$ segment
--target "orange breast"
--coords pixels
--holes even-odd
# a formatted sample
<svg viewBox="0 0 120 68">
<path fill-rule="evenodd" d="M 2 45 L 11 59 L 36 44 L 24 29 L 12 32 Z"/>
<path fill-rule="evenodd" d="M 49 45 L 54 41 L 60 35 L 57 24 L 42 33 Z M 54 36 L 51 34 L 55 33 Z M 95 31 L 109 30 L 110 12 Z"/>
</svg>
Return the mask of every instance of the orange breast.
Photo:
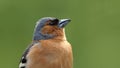
<svg viewBox="0 0 120 68">
<path fill-rule="evenodd" d="M 66 41 L 61 41 L 47 40 L 41 40 L 39 44 L 34 45 L 30 50 L 30 51 L 27 56 L 28 60 L 27 58 L 28 61 L 27 64 L 27 68 L 72 68 L 72 60 L 73 62 L 72 56 L 72 52 L 71 45 Z"/>
</svg>

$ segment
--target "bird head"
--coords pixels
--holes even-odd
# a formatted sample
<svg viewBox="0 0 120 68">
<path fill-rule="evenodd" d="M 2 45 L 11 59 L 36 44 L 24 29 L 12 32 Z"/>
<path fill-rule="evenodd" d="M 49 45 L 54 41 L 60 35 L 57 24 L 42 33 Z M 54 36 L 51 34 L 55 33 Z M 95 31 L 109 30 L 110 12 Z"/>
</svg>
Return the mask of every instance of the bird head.
<svg viewBox="0 0 120 68">
<path fill-rule="evenodd" d="M 60 19 L 60 20 L 56 18 L 50 17 L 44 17 L 46 18 L 42 18 L 37 22 L 35 27 L 33 40 L 42 40 L 54 38 L 60 38 L 58 39 L 65 37 L 64 28 L 70 21 L 70 19 Z"/>
</svg>

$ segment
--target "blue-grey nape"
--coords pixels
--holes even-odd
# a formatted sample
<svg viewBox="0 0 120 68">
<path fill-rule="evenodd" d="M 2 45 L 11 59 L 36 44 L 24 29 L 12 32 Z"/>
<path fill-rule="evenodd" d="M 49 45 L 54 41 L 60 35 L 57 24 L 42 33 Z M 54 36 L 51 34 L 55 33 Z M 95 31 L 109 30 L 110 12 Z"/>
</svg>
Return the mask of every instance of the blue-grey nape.
<svg viewBox="0 0 120 68">
<path fill-rule="evenodd" d="M 48 20 L 53 20 L 57 18 L 51 17 L 43 17 L 45 18 L 41 18 L 41 19 L 37 21 L 34 31 L 33 38 L 33 40 L 43 40 L 53 38 L 55 36 L 48 34 L 43 34 L 40 32 L 43 27 Z"/>
</svg>

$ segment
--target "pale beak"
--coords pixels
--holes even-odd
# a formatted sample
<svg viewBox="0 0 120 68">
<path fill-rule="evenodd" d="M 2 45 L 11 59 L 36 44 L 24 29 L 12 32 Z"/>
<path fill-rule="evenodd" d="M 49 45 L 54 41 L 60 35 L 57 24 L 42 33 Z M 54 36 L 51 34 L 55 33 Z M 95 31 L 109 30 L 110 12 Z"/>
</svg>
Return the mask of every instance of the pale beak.
<svg viewBox="0 0 120 68">
<path fill-rule="evenodd" d="M 59 28 L 63 28 L 72 20 L 68 19 L 61 19 L 59 22 L 58 26 Z"/>
</svg>

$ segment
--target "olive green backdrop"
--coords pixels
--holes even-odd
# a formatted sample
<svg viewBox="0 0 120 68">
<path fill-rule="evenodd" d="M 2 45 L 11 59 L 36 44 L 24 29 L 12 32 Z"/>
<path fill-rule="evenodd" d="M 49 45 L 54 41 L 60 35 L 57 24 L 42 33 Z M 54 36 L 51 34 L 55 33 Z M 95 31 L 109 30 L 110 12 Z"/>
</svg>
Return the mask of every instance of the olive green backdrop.
<svg viewBox="0 0 120 68">
<path fill-rule="evenodd" d="M 120 68 L 120 1 L 118 0 L 0 0 L 0 68 L 18 68 L 19 60 L 23 51 L 24 51 L 27 46 L 31 41 L 32 36 L 35 23 L 39 18 L 44 17 L 50 16 L 60 18 L 69 18 L 72 20 L 66 28 L 66 32 L 68 40 L 72 44 L 74 56 L 74 68 Z"/>
</svg>

